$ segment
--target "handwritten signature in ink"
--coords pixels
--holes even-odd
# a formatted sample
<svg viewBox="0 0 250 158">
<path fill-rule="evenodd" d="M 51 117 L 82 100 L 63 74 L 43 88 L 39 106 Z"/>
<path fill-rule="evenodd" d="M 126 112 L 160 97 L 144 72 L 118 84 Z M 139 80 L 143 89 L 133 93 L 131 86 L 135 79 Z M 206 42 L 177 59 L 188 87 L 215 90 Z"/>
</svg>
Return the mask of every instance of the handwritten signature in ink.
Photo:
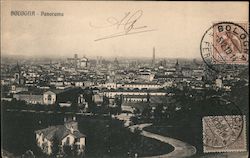
<svg viewBox="0 0 250 158">
<path fill-rule="evenodd" d="M 113 27 L 114 29 L 120 31 L 115 33 L 95 39 L 95 41 L 98 41 L 113 38 L 128 35 L 141 33 L 153 31 L 156 31 L 156 29 L 148 29 L 148 26 L 144 25 L 145 26 L 136 26 L 136 24 L 142 16 L 143 15 L 143 11 L 141 10 L 137 10 L 137 11 L 133 13 L 129 12 L 125 13 L 125 14 L 119 21 L 118 19 L 114 17 L 110 17 L 106 19 L 106 25 L 98 26 L 94 26 L 91 22 L 90 25 L 93 28 L 104 28 Z"/>
</svg>

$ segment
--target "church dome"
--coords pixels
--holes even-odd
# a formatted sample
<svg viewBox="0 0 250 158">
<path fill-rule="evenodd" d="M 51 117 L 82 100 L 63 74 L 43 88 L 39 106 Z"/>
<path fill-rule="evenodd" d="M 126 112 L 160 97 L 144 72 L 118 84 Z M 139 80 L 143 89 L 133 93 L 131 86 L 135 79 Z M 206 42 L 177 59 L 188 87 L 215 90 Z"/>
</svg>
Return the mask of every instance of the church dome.
<svg viewBox="0 0 250 158">
<path fill-rule="evenodd" d="M 85 57 L 84 57 L 82 58 L 81 59 L 82 62 L 87 62 L 89 60 Z"/>
</svg>

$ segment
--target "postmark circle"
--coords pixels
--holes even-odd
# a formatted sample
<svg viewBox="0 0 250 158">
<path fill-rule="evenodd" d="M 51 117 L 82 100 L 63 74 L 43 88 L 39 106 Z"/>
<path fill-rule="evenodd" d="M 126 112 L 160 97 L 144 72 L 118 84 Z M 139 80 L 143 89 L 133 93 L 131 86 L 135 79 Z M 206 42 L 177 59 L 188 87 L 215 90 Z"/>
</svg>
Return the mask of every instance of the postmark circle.
<svg viewBox="0 0 250 158">
<path fill-rule="evenodd" d="M 221 23 L 217 23 L 212 26 L 206 31 L 202 37 L 200 45 L 200 50 L 201 56 L 205 64 L 211 69 L 217 72 L 227 72 L 227 70 L 232 70 L 235 66 L 242 65 L 248 65 L 248 61 L 249 39 L 249 35 L 247 31 L 241 25 L 230 22 L 219 22 Z"/>
<path fill-rule="evenodd" d="M 234 115 L 236 114 L 230 115 L 232 114 L 219 116 L 218 115 L 214 116 L 205 116 L 202 121 L 203 123 L 203 145 L 208 147 L 217 148 L 223 148 L 228 146 L 232 144 L 238 140 L 242 133 L 244 128 L 244 121 L 245 121 L 242 113 L 239 107 L 234 104 L 232 101 L 230 105 L 231 106 L 233 105 L 235 109 L 238 114 Z"/>
</svg>

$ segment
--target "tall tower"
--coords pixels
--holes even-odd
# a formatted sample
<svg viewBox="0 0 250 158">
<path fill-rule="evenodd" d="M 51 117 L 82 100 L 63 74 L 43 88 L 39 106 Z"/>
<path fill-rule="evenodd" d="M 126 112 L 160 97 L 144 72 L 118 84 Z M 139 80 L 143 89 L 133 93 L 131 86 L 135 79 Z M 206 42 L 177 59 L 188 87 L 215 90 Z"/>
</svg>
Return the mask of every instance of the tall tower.
<svg viewBox="0 0 250 158">
<path fill-rule="evenodd" d="M 78 54 L 74 54 L 74 58 L 73 59 L 75 68 L 78 68 Z"/>
<path fill-rule="evenodd" d="M 175 65 L 176 71 L 177 74 L 181 74 L 181 67 L 178 61 L 178 58 Z"/>
<path fill-rule="evenodd" d="M 12 70 L 14 73 L 15 82 L 19 84 L 20 84 L 21 71 L 18 61 L 17 62 L 17 63 L 13 70 Z"/>
<path fill-rule="evenodd" d="M 152 62 L 152 66 L 155 66 L 155 47 L 153 47 L 153 55 Z"/>
<path fill-rule="evenodd" d="M 114 63 L 114 65 L 118 68 L 119 67 L 119 63 L 117 58 L 115 58 Z"/>
<path fill-rule="evenodd" d="M 74 58 L 77 59 L 78 58 L 78 54 L 74 54 Z"/>
</svg>

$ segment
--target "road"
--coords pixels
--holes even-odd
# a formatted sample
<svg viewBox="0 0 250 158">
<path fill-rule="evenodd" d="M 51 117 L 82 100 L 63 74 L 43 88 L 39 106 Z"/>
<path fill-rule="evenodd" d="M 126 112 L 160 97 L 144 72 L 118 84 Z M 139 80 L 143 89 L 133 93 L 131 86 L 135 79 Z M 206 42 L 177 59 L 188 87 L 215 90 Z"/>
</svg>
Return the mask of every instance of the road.
<svg viewBox="0 0 250 158">
<path fill-rule="evenodd" d="M 24 110 L 14 109 L 6 109 L 7 112 L 21 112 L 36 113 L 40 113 L 53 114 L 57 114 L 55 113 L 60 114 L 63 112 L 59 111 L 51 111 L 45 110 L 47 111 L 39 110 L 41 111 L 37 110 L 28 110 L 22 109 Z M 95 114 L 88 112 L 89 113 L 84 112 L 86 113 L 81 113 L 77 112 L 79 113 L 71 112 L 64 112 L 64 114 L 72 114 L 86 116 L 92 116 Z M 109 114 L 103 114 L 103 116 L 109 116 Z"/>
<path fill-rule="evenodd" d="M 168 137 L 163 136 L 156 134 L 148 132 L 142 129 L 144 128 L 153 125 L 151 124 L 140 124 L 138 125 L 134 125 L 129 127 L 132 132 L 134 132 L 135 129 L 137 129 L 141 130 L 141 132 L 140 134 L 146 137 L 155 139 L 168 144 L 172 145 L 174 148 L 175 149 L 171 152 L 170 153 L 161 155 L 148 157 L 143 157 L 146 158 L 180 158 L 189 157 L 195 154 L 196 153 L 196 149 L 195 147 L 188 144 L 179 140 Z"/>
</svg>

